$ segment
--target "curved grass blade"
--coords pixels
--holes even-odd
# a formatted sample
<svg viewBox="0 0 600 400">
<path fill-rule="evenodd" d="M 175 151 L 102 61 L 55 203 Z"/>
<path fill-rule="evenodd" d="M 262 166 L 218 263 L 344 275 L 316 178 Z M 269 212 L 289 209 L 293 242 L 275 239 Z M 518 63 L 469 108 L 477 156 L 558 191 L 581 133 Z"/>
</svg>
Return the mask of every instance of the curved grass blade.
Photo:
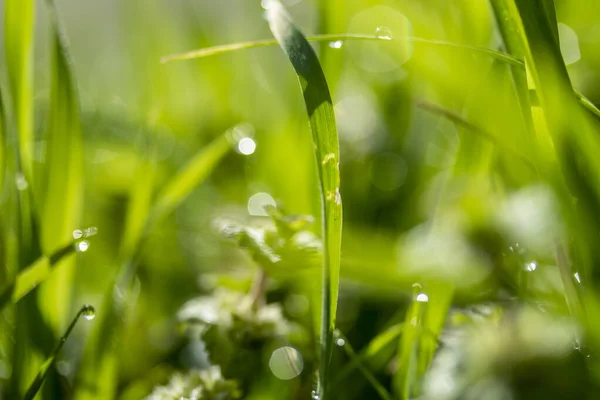
<svg viewBox="0 0 600 400">
<path fill-rule="evenodd" d="M 377 357 L 386 349 L 390 347 L 400 336 L 404 328 L 404 323 L 400 323 L 393 325 L 378 335 L 370 341 L 365 350 L 350 357 L 350 362 L 344 366 L 344 367 L 336 377 L 333 385 L 339 384 L 345 380 L 351 372 L 361 364 L 365 364 L 369 365 L 371 361 Z"/>
<path fill-rule="evenodd" d="M 79 227 L 82 207 L 83 191 L 83 150 L 79 103 L 74 74 L 68 52 L 66 40 L 63 34 L 53 0 L 46 0 L 50 21 L 50 50 L 51 54 L 50 71 L 50 106 L 45 140 L 47 144 L 44 176 L 40 176 L 43 186 L 43 201 L 40 205 L 41 223 L 41 240 L 43 252 L 48 253 L 71 241 L 73 232 Z M 70 306 L 72 285 L 75 268 L 75 259 L 61 265 L 40 292 L 43 299 L 41 303 L 45 315 L 55 330 L 62 329 L 67 323 L 65 316 Z"/>
<path fill-rule="evenodd" d="M 43 384 L 50 369 L 54 364 L 58 355 L 79 319 L 83 315 L 86 320 L 94 319 L 95 311 L 93 307 L 89 305 L 83 305 L 68 327 L 64 335 L 62 336 L 50 355 L 41 367 L 33 382 L 32 382 L 23 398 L 25 400 L 33 400 Z"/>
<path fill-rule="evenodd" d="M 360 372 L 364 375 L 367 381 L 371 384 L 382 400 L 393 400 L 392 396 L 383 386 L 376 378 L 373 374 L 363 363 L 352 347 L 349 341 L 343 336 L 339 330 L 335 330 L 336 338 L 336 343 L 343 348 L 350 359 L 352 364 L 358 368 Z"/>
<path fill-rule="evenodd" d="M 47 279 L 54 268 L 63 260 L 68 256 L 74 253 L 79 247 L 81 241 L 77 240 L 57 250 L 49 256 L 42 256 L 18 274 L 14 281 L 4 288 L 0 294 L 0 311 L 8 304 L 15 304 L 25 296 L 32 290 Z"/>
<path fill-rule="evenodd" d="M 326 34 L 310 36 L 305 37 L 305 40 L 317 42 L 329 42 L 355 40 L 359 40 L 388 41 L 392 40 L 406 42 L 419 43 L 445 47 L 449 47 L 481 53 L 509 64 L 516 65 L 523 64 L 520 60 L 514 58 L 507 54 L 483 47 L 465 45 L 439 40 L 434 40 L 417 37 L 413 37 L 391 38 L 366 34 L 350 33 L 344 34 Z M 249 41 L 204 48 L 182 53 L 165 56 L 161 60 L 162 63 L 195 59 L 207 57 L 240 50 L 277 45 L 279 43 L 275 40 L 265 39 L 263 40 Z"/>
<path fill-rule="evenodd" d="M 480 53 L 507 64 L 524 69 L 524 64 L 520 56 L 515 57 L 514 54 L 523 54 L 522 50 L 511 51 L 510 49 L 518 46 L 518 42 L 514 43 L 507 41 L 507 45 L 511 54 L 506 53 L 483 47 L 460 44 L 438 40 L 427 39 L 416 37 L 392 38 L 363 34 L 357 34 L 349 33 L 347 34 L 328 34 L 311 36 L 307 36 L 305 40 L 319 42 L 329 42 L 353 40 L 391 40 L 411 42 L 452 48 Z M 198 59 L 235 51 L 276 45 L 279 43 L 275 40 L 265 39 L 261 40 L 243 42 L 214 46 L 166 56 L 161 59 L 161 63 Z M 582 94 L 575 90 L 575 94 L 582 106 L 600 121 L 600 110 L 588 99 Z M 501 9 L 497 7 L 498 1 L 494 0 L 493 4 L 498 15 L 502 15 Z M 511 35 L 516 34 L 516 31 L 505 32 L 504 35 Z M 510 24 L 501 24 L 501 26 L 508 25 L 513 26 Z"/>
<path fill-rule="evenodd" d="M 278 1 L 269 1 L 266 14 L 270 29 L 289 59 L 296 72 L 303 93 L 313 139 L 319 179 L 322 206 L 323 250 L 322 302 L 321 329 L 321 347 L 319 377 L 317 393 L 322 400 L 326 394 L 329 369 L 329 363 L 332 351 L 339 283 L 342 225 L 342 204 L 339 189 L 340 182 L 339 173 L 339 144 L 332 101 L 324 74 L 314 50 L 301 32 L 294 24 L 284 8 Z"/>
</svg>

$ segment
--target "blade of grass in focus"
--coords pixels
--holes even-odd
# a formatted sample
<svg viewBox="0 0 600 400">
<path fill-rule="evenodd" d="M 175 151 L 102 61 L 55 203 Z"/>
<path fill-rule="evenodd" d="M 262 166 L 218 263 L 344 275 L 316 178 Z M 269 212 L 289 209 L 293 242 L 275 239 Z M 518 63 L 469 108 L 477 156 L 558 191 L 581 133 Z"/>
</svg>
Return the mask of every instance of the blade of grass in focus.
<svg viewBox="0 0 600 400">
<path fill-rule="evenodd" d="M 37 286 L 48 278 L 50 274 L 57 264 L 76 251 L 79 241 L 73 241 L 73 242 L 57 250 L 49 256 L 42 256 L 26 268 L 19 273 L 13 282 L 5 287 L 0 294 L 0 311 L 9 304 L 15 304 Z"/>
<path fill-rule="evenodd" d="M 83 195 L 83 153 L 79 103 L 74 74 L 67 47 L 53 0 L 46 1 L 50 22 L 51 76 L 50 107 L 47 119 L 48 123 L 45 135 L 47 145 L 44 176 L 40 178 L 44 187 L 42 191 L 44 199 L 40 206 L 41 218 L 42 248 L 45 254 L 51 252 L 73 239 L 73 231 L 79 227 Z M 75 259 L 71 259 L 61 265 L 40 291 L 41 303 L 45 315 L 55 331 L 63 329 L 67 322 L 65 317 L 70 309 L 71 293 L 75 270 Z"/>
<path fill-rule="evenodd" d="M 136 184 L 132 190 L 130 208 L 136 215 L 128 220 L 130 228 L 126 228 L 127 236 L 123 238 L 127 243 L 121 250 L 121 268 L 117 277 L 105 295 L 102 310 L 105 310 L 88 343 L 79 374 L 74 399 L 93 399 L 103 396 L 110 399 L 116 389 L 117 358 L 115 342 L 121 333 L 123 321 L 123 314 L 128 304 L 129 295 L 144 244 L 144 239 L 151 231 L 155 223 L 167 215 L 210 175 L 216 166 L 230 150 L 231 146 L 223 134 L 197 153 L 164 188 L 153 206 L 151 199 L 152 190 L 148 187 L 147 172 L 153 169 L 145 161 L 136 174 Z"/>
<path fill-rule="evenodd" d="M 324 74 L 314 50 L 301 32 L 293 23 L 283 6 L 277 1 L 268 1 L 266 14 L 270 29 L 289 59 L 297 74 L 304 97 L 315 147 L 315 154 L 319 176 L 320 195 L 322 203 L 323 245 L 324 252 L 323 261 L 323 271 L 321 325 L 321 343 L 319 379 L 316 391 L 319 398 L 326 399 L 329 374 L 329 365 L 333 344 L 339 285 L 342 224 L 342 206 L 339 188 L 340 183 L 339 172 L 339 144 L 332 101 Z"/>
<path fill-rule="evenodd" d="M 46 360 L 32 383 L 23 398 L 25 400 L 33 400 L 43 384 L 49 371 L 54 364 L 58 355 L 79 319 L 83 315 L 85 319 L 90 320 L 95 317 L 95 311 L 93 307 L 89 305 L 83 305 L 68 327 L 64 335 L 60 339 L 50 355 Z"/>
</svg>

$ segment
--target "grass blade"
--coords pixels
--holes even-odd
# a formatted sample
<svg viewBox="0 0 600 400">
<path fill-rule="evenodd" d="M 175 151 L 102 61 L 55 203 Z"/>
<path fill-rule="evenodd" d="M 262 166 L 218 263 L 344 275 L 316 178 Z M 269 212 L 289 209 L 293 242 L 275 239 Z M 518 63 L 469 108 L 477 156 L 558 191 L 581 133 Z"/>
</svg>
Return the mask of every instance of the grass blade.
<svg viewBox="0 0 600 400">
<path fill-rule="evenodd" d="M 172 212 L 198 185 L 206 179 L 215 166 L 231 149 L 231 145 L 224 134 L 222 135 L 200 151 L 177 173 L 160 193 L 152 210 L 150 219 L 151 223 L 156 221 Z"/>
<path fill-rule="evenodd" d="M 319 42 L 329 42 L 355 40 L 390 40 L 403 41 L 428 45 L 447 47 L 486 55 L 494 59 L 516 67 L 524 71 L 523 55 L 524 51 L 518 41 L 514 40 L 513 36 L 518 34 L 514 24 L 502 24 L 503 34 L 510 54 L 479 46 L 472 46 L 444 41 L 421 38 L 417 37 L 391 38 L 364 34 L 327 34 L 311 36 L 307 36 L 305 40 Z M 161 63 L 198 59 L 241 50 L 277 45 L 277 40 L 264 39 L 260 40 L 243 42 L 214 46 L 166 56 L 161 59 Z M 575 95 L 582 107 L 589 111 L 594 117 L 600 121 L 600 110 L 588 99 L 582 94 L 575 90 Z M 499 0 L 492 0 L 496 15 L 502 17 L 506 12 L 500 5 Z M 521 72 L 522 78 L 526 76 Z M 519 101 L 524 104 L 523 99 Z M 513 39 L 506 39 L 512 36 Z"/>
<path fill-rule="evenodd" d="M 398 323 L 390 327 L 371 340 L 364 351 L 351 357 L 350 362 L 345 365 L 344 367 L 336 377 L 334 384 L 336 385 L 346 380 L 351 372 L 361 364 L 365 364 L 369 365 L 373 359 L 377 358 L 382 352 L 396 342 L 402 333 L 404 327 L 404 323 Z"/>
<path fill-rule="evenodd" d="M 51 76 L 50 103 L 47 129 L 45 136 L 47 146 L 43 180 L 44 190 L 44 199 L 41 205 L 41 238 L 43 253 L 49 253 L 71 241 L 73 237 L 73 231 L 79 227 L 83 195 L 83 153 L 79 103 L 74 76 L 65 39 L 62 33 L 56 10 L 52 0 L 46 0 L 50 21 Z M 55 330 L 63 329 L 67 322 L 65 318 L 71 302 L 71 291 L 75 268 L 75 258 L 60 266 L 41 291 L 44 313 Z"/>
<path fill-rule="evenodd" d="M 74 253 L 80 245 L 81 241 L 73 241 L 73 242 L 57 250 L 49 256 L 42 256 L 18 274 L 14 281 L 4 288 L 0 294 L 0 311 L 9 304 L 15 304 L 25 296 L 32 290 L 47 279 L 54 268 L 63 260 L 68 256 Z"/>
<path fill-rule="evenodd" d="M 11 92 L 16 127 L 18 134 L 18 153 L 23 175 L 28 182 L 32 182 L 33 144 L 33 62 L 35 13 L 35 0 L 5 0 L 5 44 L 8 74 Z"/>
<path fill-rule="evenodd" d="M 452 285 L 432 282 L 427 285 L 429 289 L 426 293 L 421 291 L 422 287 L 418 284 L 413 285 L 414 292 L 414 300 L 407 313 L 401 338 L 399 342 L 398 363 L 398 368 L 393 378 L 393 386 L 396 396 L 403 399 L 413 398 L 419 394 L 421 381 L 427 370 L 432 360 L 438 345 L 438 337 L 444 325 L 454 292 Z"/>
<path fill-rule="evenodd" d="M 304 97 L 314 144 L 319 180 L 322 206 L 323 240 L 324 255 L 323 260 L 322 308 L 321 323 L 321 348 L 319 378 L 317 393 L 322 400 L 327 393 L 327 384 L 330 358 L 332 350 L 339 282 L 342 224 L 342 206 L 339 188 L 340 183 L 339 172 L 339 144 L 332 101 L 324 74 L 314 50 L 301 32 L 294 24 L 284 8 L 277 0 L 268 2 L 267 17 L 271 31 L 288 57 L 296 72 Z"/>
<path fill-rule="evenodd" d="M 343 348 L 350 359 L 352 365 L 356 366 L 365 377 L 370 384 L 371 384 L 382 400 L 393 400 L 392 395 L 384 388 L 382 384 L 378 382 L 376 378 L 373 374 L 363 363 L 361 359 L 357 355 L 347 339 L 336 329 L 336 343 Z"/>
<path fill-rule="evenodd" d="M 23 398 L 25 400 L 33 400 L 43 384 L 48 373 L 55 362 L 57 357 L 73 329 L 81 316 L 88 320 L 93 319 L 95 315 L 95 311 L 93 307 L 89 305 L 83 305 L 68 327 L 64 335 L 62 336 L 50 355 L 41 367 L 33 382 L 32 382 Z"/>
</svg>

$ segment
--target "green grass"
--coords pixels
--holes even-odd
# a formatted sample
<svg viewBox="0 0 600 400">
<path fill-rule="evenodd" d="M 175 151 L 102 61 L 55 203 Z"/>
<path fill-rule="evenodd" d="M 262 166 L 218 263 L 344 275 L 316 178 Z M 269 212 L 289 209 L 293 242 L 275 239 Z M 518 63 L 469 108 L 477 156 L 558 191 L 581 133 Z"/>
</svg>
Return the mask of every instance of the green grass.
<svg viewBox="0 0 600 400">
<path fill-rule="evenodd" d="M 596 353 L 600 344 L 597 240 L 600 227 L 600 163 L 600 85 L 593 72 L 599 69 L 597 18 L 600 5 L 582 0 L 498 0 L 452 3 L 442 0 L 419 2 L 264 1 L 260 4 L 128 2 L 37 2 L 7 0 L 4 5 L 4 78 L 0 84 L 0 397 L 33 399 L 212 399 L 403 399 L 597 398 L 600 391 Z M 93 310 L 97 315 L 93 324 L 76 324 Z"/>
</svg>

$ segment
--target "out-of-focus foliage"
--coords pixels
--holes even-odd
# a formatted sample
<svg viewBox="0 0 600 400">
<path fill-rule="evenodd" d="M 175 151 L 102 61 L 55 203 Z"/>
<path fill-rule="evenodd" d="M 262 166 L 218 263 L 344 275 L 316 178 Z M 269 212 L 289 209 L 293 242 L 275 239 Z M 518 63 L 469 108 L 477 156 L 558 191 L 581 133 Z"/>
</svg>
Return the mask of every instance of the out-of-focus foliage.
<svg viewBox="0 0 600 400">
<path fill-rule="evenodd" d="M 200 58 L 161 63 L 162 57 L 213 46 L 274 39 L 264 14 L 269 1 L 75 0 L 55 0 L 57 26 L 44 1 L 3 0 L 0 75 L 3 114 L 0 148 L 0 398 L 21 398 L 65 332 L 65 325 L 82 304 L 94 304 L 98 317 L 91 323 L 77 325 L 48 370 L 37 398 L 189 398 L 310 399 L 318 366 L 323 251 L 319 169 L 339 164 L 339 195 L 345 200 L 337 322 L 325 399 L 597 399 L 599 391 L 600 303 L 598 240 L 600 207 L 599 163 L 600 125 L 595 105 L 600 104 L 600 2 L 585 0 L 281 0 L 288 13 L 307 37 L 331 33 L 331 40 L 311 41 L 328 85 L 339 136 L 339 151 L 316 162 L 306 106 L 288 57 L 277 46 L 247 47 Z M 88 239 L 85 227 L 97 227 L 97 234 Z"/>
</svg>

